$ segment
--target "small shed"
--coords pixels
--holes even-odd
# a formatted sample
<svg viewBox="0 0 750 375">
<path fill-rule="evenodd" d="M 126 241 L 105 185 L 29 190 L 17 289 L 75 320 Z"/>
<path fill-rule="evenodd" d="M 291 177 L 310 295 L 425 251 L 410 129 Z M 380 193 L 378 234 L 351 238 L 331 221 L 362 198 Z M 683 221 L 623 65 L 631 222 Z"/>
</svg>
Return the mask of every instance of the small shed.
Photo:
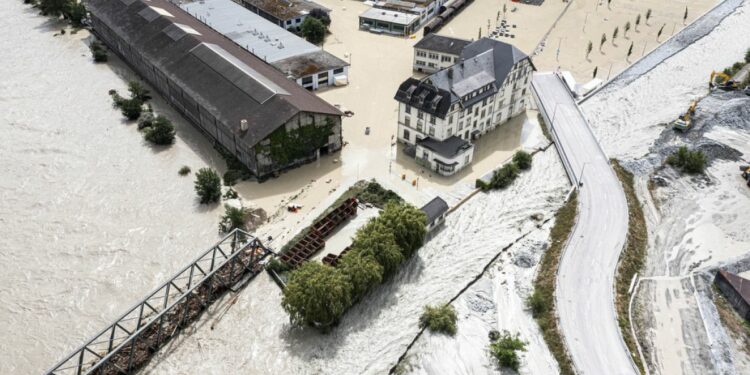
<svg viewBox="0 0 750 375">
<path fill-rule="evenodd" d="M 427 231 L 430 232 L 436 228 L 444 222 L 446 214 L 449 208 L 447 203 L 443 199 L 439 197 L 436 197 L 420 209 L 426 214 L 427 218 Z"/>
<path fill-rule="evenodd" d="M 722 270 L 717 272 L 714 282 L 718 288 L 743 319 L 750 321 L 750 280 L 741 277 L 735 274 Z"/>
</svg>

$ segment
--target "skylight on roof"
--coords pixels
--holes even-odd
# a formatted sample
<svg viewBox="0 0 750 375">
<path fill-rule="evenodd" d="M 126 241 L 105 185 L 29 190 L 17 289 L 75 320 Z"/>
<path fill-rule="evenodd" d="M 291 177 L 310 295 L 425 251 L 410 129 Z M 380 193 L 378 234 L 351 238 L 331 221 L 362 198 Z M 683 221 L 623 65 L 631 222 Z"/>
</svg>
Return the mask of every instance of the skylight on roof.
<svg viewBox="0 0 750 375">
<path fill-rule="evenodd" d="M 149 6 L 149 7 L 155 11 L 160 15 L 174 18 L 174 16 L 170 13 L 164 9 L 159 7 Z"/>
</svg>

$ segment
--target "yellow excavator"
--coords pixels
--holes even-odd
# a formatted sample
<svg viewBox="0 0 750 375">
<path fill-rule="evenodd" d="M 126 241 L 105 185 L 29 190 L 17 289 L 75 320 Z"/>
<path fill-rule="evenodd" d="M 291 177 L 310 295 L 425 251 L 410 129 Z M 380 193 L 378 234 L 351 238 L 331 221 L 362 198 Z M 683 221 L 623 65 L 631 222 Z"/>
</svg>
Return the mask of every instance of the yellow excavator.
<svg viewBox="0 0 750 375">
<path fill-rule="evenodd" d="M 686 131 L 691 127 L 692 123 L 692 117 L 695 113 L 697 105 L 697 101 L 693 100 L 686 113 L 678 118 L 678 119 L 672 122 L 672 127 L 677 130 Z"/>
<path fill-rule="evenodd" d="M 709 88 L 711 89 L 718 88 L 727 91 L 735 90 L 739 88 L 736 82 L 732 80 L 732 77 L 725 73 L 721 72 L 712 71 L 709 82 Z M 718 82 L 714 79 L 718 77 L 719 78 Z"/>
</svg>

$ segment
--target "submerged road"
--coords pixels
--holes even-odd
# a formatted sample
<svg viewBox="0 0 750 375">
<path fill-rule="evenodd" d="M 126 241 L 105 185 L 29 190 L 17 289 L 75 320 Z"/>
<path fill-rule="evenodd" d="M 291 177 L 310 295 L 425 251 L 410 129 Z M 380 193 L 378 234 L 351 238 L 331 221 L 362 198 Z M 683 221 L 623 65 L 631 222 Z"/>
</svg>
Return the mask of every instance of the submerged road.
<svg viewBox="0 0 750 375">
<path fill-rule="evenodd" d="M 572 182 L 579 185 L 578 199 L 579 211 L 577 221 L 562 256 L 558 271 L 556 290 L 556 300 L 561 332 L 578 374 L 637 374 L 636 370 L 621 335 L 614 306 L 614 277 L 619 257 L 625 243 L 628 224 L 628 211 L 624 191 L 607 158 L 566 86 L 558 76 L 552 73 L 535 74 L 532 83 L 532 92 L 547 123 L 552 125 L 552 132 L 565 167 Z"/>
</svg>

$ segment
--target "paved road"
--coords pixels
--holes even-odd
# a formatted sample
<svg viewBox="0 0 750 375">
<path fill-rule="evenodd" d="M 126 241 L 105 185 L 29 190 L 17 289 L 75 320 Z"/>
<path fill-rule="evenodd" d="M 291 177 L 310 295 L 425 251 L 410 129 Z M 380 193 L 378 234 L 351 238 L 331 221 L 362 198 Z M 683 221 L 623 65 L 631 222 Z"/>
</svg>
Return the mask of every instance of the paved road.
<svg viewBox="0 0 750 375">
<path fill-rule="evenodd" d="M 584 184 L 579 190 L 579 212 L 578 219 L 562 257 L 558 273 L 556 299 L 560 326 L 568 349 L 579 374 L 637 374 L 620 333 L 614 307 L 614 275 L 620 253 L 625 243 L 628 221 L 626 199 L 621 186 L 604 153 L 567 88 L 554 73 L 535 74 L 532 82 L 533 92 L 548 123 L 552 123 L 556 144 L 572 182 Z"/>
</svg>

